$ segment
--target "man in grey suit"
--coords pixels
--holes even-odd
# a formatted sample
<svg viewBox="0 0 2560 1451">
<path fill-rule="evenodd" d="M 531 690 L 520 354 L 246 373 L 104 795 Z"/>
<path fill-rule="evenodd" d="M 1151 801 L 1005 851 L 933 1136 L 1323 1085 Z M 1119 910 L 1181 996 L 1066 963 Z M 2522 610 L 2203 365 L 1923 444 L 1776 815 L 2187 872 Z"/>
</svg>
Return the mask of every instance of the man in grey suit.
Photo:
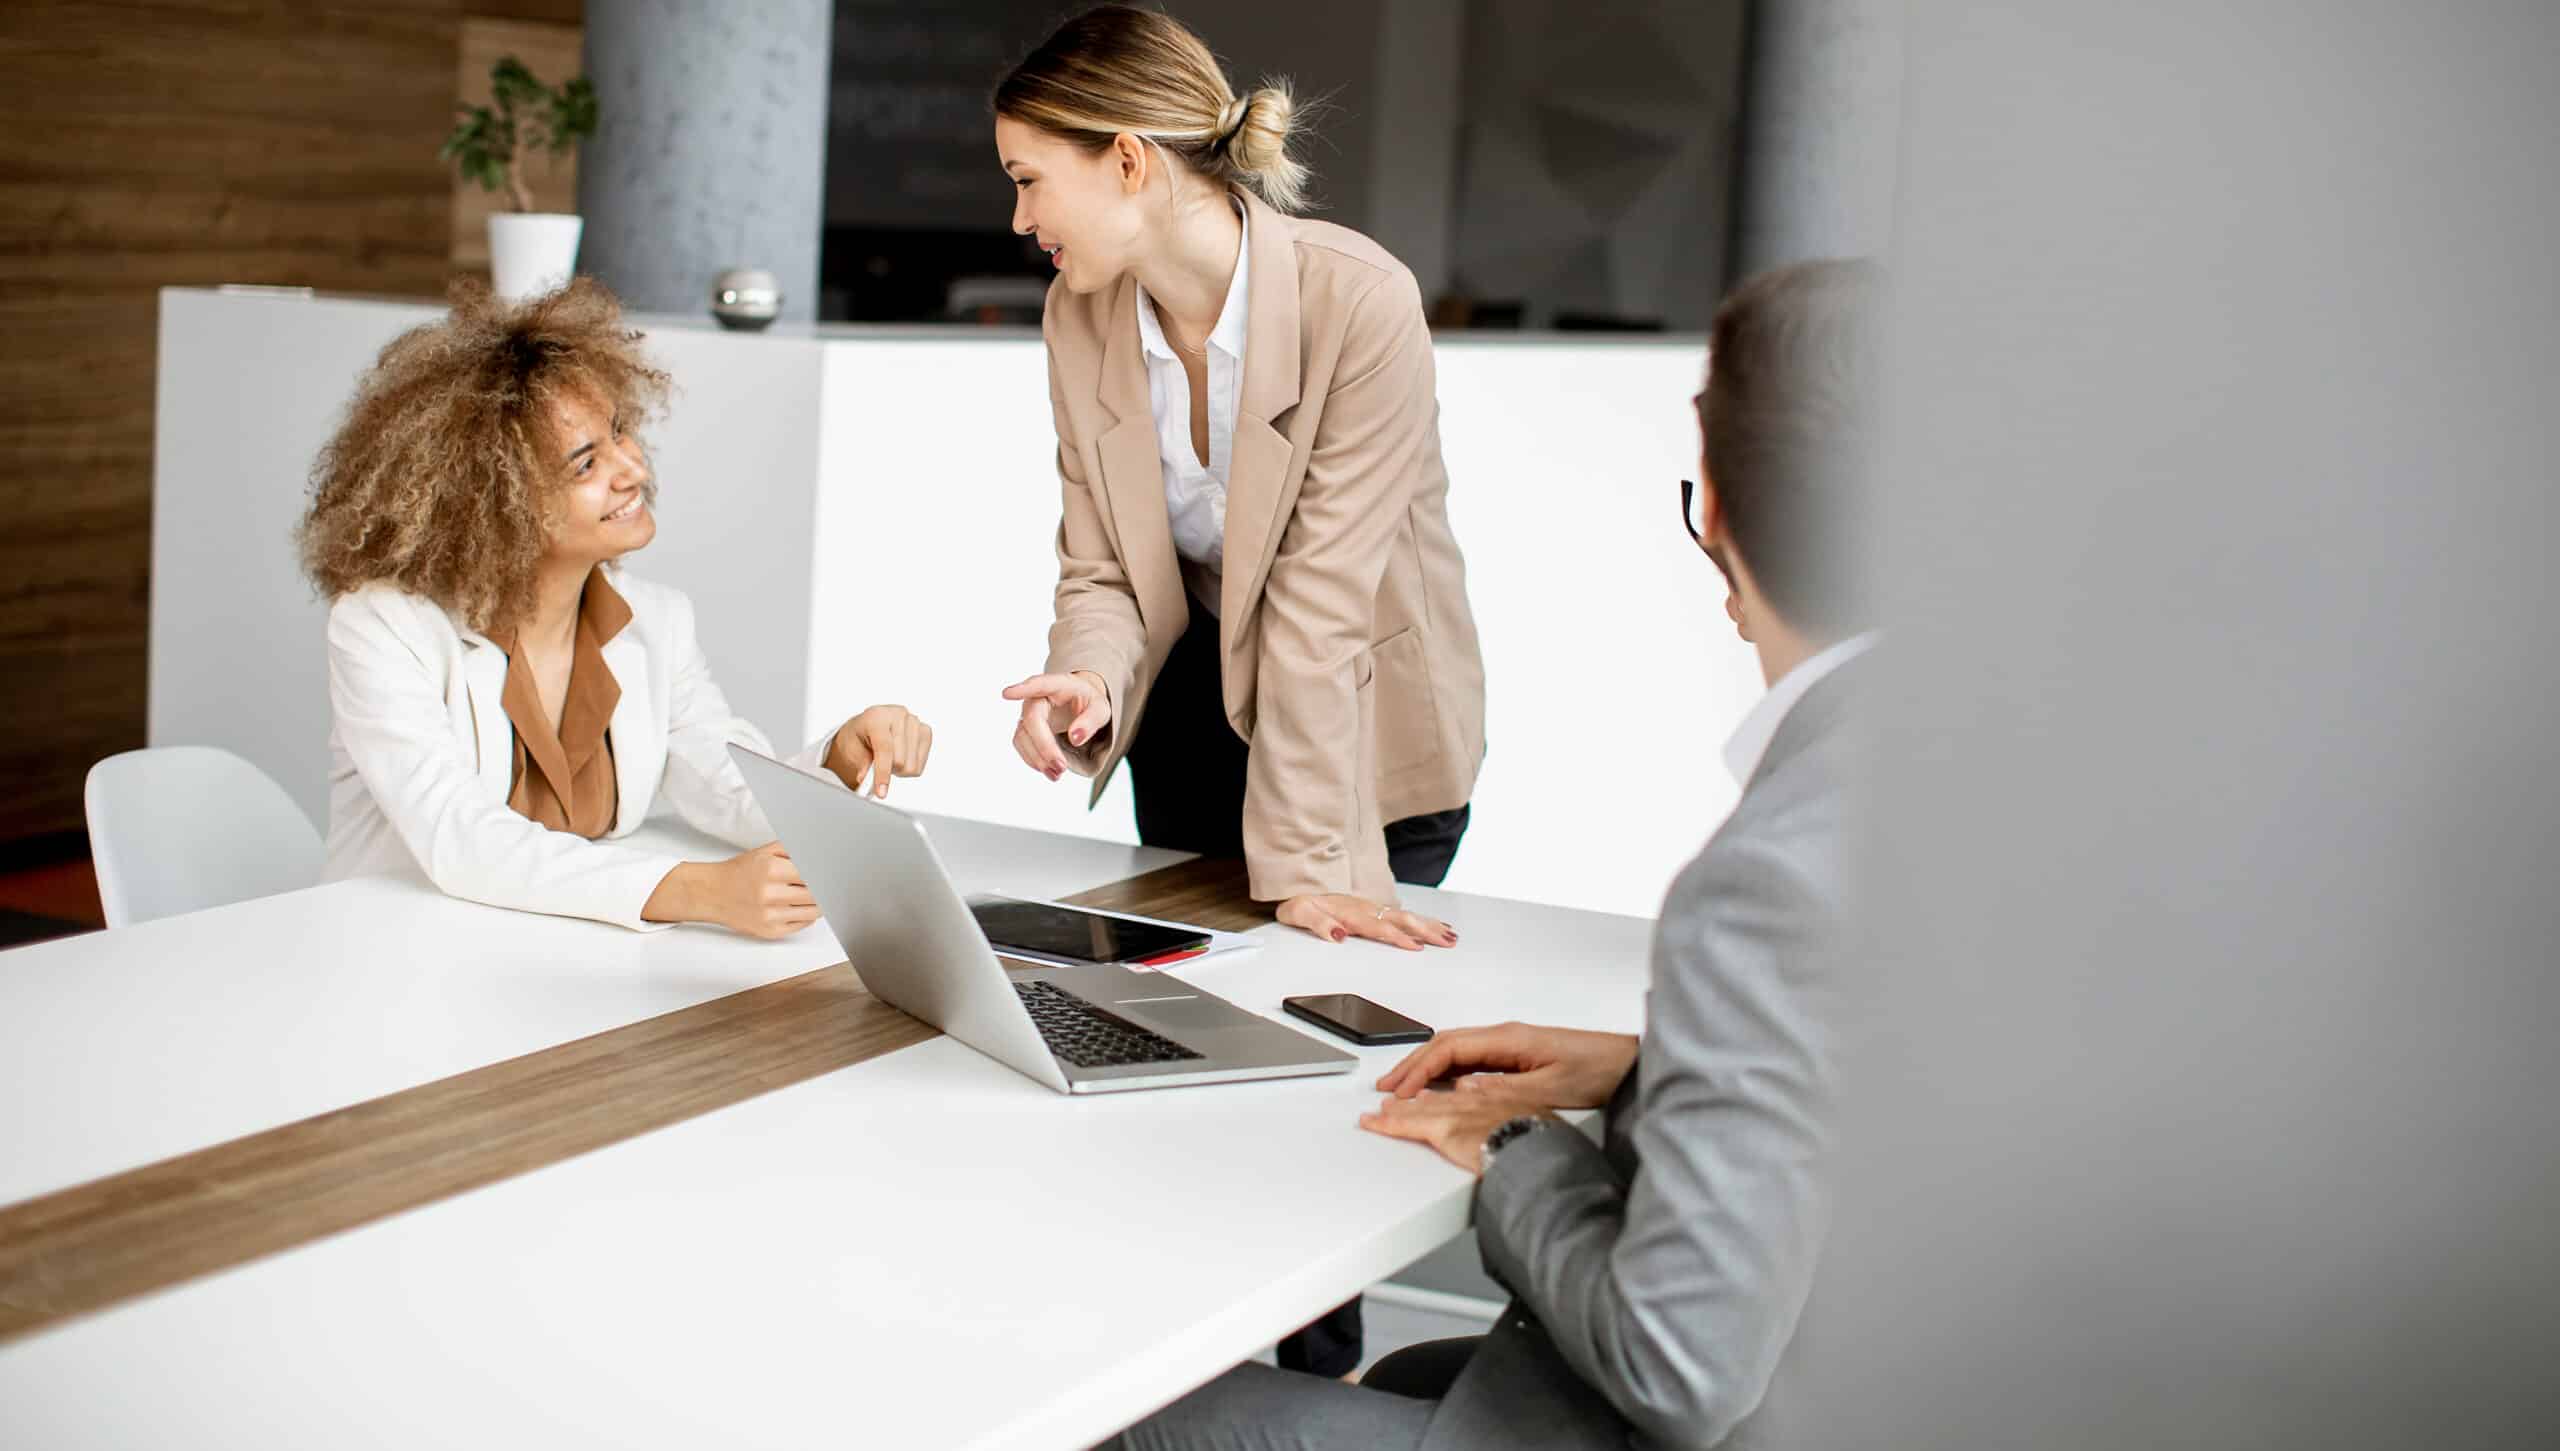
<svg viewBox="0 0 2560 1451">
<path fill-rule="evenodd" d="M 1474 1212 L 1487 1271 L 1516 1297 L 1490 1335 L 1411 1348 L 1381 1362 L 1358 1387 L 1250 1364 L 1235 1369 L 1108 1443 L 1125 1448 L 1670 1448 L 1766 1446 L 1783 1440 L 1785 1361 L 1808 1297 L 1825 1228 L 1850 831 L 1851 710 L 1861 654 L 1872 642 L 1857 563 L 1872 406 L 1872 339 L 1882 280 L 1870 263 L 1833 261 L 1782 268 L 1743 285 L 1718 310 L 1700 410 L 1706 479 L 1682 486 L 1686 527 L 1729 582 L 1728 615 L 1759 656 L 1770 691 L 1722 749 L 1743 789 L 1739 805 L 1671 886 L 1656 933 L 1643 1038 L 1514 1024 L 1441 1033 L 1379 1081 L 1388 1096 L 1362 1127 L 1426 1144 L 1479 1179 Z M 1606 1141 L 1597 1145 L 1556 1114 L 1605 1107 Z"/>
</svg>

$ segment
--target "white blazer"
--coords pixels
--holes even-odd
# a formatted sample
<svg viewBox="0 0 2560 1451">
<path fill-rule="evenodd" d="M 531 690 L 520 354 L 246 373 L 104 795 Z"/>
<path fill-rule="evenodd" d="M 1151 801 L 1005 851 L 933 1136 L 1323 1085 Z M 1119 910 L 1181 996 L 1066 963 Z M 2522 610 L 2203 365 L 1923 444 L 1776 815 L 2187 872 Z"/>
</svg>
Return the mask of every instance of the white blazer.
<svg viewBox="0 0 2560 1451">
<path fill-rule="evenodd" d="M 647 899 L 682 858 L 620 844 L 649 814 L 661 791 L 687 823 L 743 849 L 772 841 L 774 834 L 726 752 L 732 741 L 770 755 L 765 735 L 731 711 L 698 645 L 691 602 L 684 594 L 607 565 L 609 579 L 631 608 L 631 622 L 602 648 L 621 694 L 608 729 L 619 797 L 614 825 L 597 842 L 546 828 L 511 810 L 512 728 L 500 702 L 509 659 L 500 647 L 423 597 L 377 582 L 335 600 L 327 624 L 332 711 L 330 820 L 324 880 L 383 873 L 421 874 L 449 895 L 512 909 L 590 918 L 643 931 L 663 926 L 640 918 Z M 791 765 L 821 770 L 833 733 L 791 759 Z"/>
</svg>

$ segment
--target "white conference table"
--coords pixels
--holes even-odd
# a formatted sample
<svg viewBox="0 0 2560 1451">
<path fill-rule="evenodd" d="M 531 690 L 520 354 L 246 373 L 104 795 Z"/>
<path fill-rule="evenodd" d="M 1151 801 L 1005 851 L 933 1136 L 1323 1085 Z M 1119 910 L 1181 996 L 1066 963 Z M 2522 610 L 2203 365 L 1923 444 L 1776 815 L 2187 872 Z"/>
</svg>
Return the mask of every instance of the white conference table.
<svg viewBox="0 0 2560 1451">
<path fill-rule="evenodd" d="M 1406 1264 L 1464 1228 L 1472 1181 L 1424 1149 L 1359 1132 L 1353 1121 L 1401 1049 L 1364 1050 L 1354 1075 L 1065 1099 L 939 1037 L 583 1155 L 0 1345 L 0 1443 L 52 1446 L 431 1446 L 501 1438 L 555 1444 L 1069 1448 L 1087 1446 Z M 0 1205 L 827 965 L 843 955 L 821 930 L 769 945 L 688 929 L 652 935 L 497 912 L 389 880 L 354 882 L 0 955 Z M 1195 967 L 1198 984 L 1276 1019 L 1283 994 L 1349 990 L 1441 1025 L 1515 1018 L 1632 1031 L 1641 1020 L 1648 922 L 1414 889 L 1411 902 L 1462 927 L 1458 950 L 1416 956 L 1266 927 L 1260 951 Z M 963 889 L 1062 896 L 1180 860 L 1169 853 L 946 819 L 927 822 Z"/>
<path fill-rule="evenodd" d="M 843 961 L 844 954 L 822 923 L 782 942 L 761 942 L 703 926 L 643 934 L 570 919 L 497 912 L 390 878 L 350 881 L 108 932 L 0 952 L 0 1102 L 23 1107 L 0 1139 L 0 1206 Z M 1061 897 L 1181 861 L 1184 854 L 930 816 L 931 838 L 964 890 Z M 651 821 L 636 839 L 681 855 L 717 859 L 735 850 L 669 821 Z"/>
</svg>

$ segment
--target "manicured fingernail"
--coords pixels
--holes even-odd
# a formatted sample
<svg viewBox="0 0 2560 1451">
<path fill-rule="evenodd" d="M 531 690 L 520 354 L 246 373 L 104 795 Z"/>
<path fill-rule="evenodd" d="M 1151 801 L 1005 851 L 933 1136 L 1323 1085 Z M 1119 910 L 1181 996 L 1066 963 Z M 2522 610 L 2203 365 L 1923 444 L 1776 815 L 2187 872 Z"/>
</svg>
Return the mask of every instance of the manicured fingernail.
<svg viewBox="0 0 2560 1451">
<path fill-rule="evenodd" d="M 1086 734 L 1081 729 L 1071 733 L 1071 743 L 1080 746 L 1086 741 Z"/>
<path fill-rule="evenodd" d="M 1342 929 L 1337 928 L 1331 932 L 1330 937 L 1333 942 L 1338 943 L 1344 940 L 1345 934 Z"/>
</svg>

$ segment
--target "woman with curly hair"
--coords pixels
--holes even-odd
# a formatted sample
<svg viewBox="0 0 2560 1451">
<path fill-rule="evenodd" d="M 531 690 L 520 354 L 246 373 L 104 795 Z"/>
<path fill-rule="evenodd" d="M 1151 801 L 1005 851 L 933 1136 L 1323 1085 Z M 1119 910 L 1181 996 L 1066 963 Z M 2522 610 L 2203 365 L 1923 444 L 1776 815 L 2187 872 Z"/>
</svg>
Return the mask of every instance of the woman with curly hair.
<svg viewBox="0 0 2560 1451">
<path fill-rule="evenodd" d="M 765 736 L 729 709 L 696 639 L 692 606 L 680 591 L 633 576 L 618 561 L 653 539 L 655 482 L 635 428 L 663 410 L 670 380 L 646 361 L 607 289 L 584 278 L 551 295 L 510 307 L 469 283 L 455 290 L 448 318 L 407 332 L 384 349 L 316 463 L 299 541 L 306 573 L 331 601 L 328 636 L 333 727 L 327 878 L 419 870 L 448 894 L 507 908 L 597 919 L 638 929 L 690 920 L 772 939 L 814 923 L 820 912 L 726 753 L 731 743 L 770 753 Z M 893 778 L 922 772 L 932 731 L 901 706 L 872 706 L 791 760 L 884 796 Z M 721 862 L 694 862 L 624 844 L 662 792 L 691 825 L 747 850 Z"/>
</svg>

